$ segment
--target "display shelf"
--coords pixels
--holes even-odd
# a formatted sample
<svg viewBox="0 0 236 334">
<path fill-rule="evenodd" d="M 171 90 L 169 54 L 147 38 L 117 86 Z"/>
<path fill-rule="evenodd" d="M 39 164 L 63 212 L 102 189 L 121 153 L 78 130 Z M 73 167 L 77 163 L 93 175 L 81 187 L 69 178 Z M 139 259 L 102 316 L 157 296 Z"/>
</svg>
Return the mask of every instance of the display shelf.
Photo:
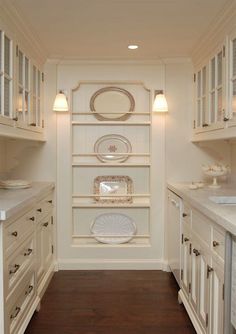
<svg viewBox="0 0 236 334">
<path fill-rule="evenodd" d="M 100 162 L 102 163 L 72 163 L 72 167 L 150 167 L 151 164 L 149 163 L 104 163 Z"/>
<path fill-rule="evenodd" d="M 137 194 L 133 193 L 131 194 L 122 194 L 106 195 L 105 197 L 109 198 L 116 197 L 129 197 L 131 196 L 137 198 L 149 198 L 150 196 L 150 194 L 149 193 L 141 194 Z M 75 198 L 91 198 L 100 197 L 104 197 L 104 195 L 94 194 L 82 194 L 84 195 L 78 194 L 72 194 L 72 197 Z"/>
<path fill-rule="evenodd" d="M 108 114 L 109 116 L 110 112 L 97 112 L 91 111 L 89 112 L 73 112 L 70 114 L 75 115 L 87 115 L 91 116 L 98 114 L 98 115 L 100 114 L 104 114 L 104 115 Z M 150 115 L 150 112 L 125 112 L 126 113 L 124 114 L 137 115 Z M 114 112 L 111 114 L 123 115 L 124 113 L 124 112 Z"/>
<path fill-rule="evenodd" d="M 80 126 L 92 125 L 97 126 L 108 125 L 115 126 L 119 125 L 134 126 L 150 126 L 151 124 L 151 122 L 150 121 L 144 122 L 139 122 L 115 121 L 105 121 L 83 122 L 73 121 L 71 122 L 72 126 Z"/>
<path fill-rule="evenodd" d="M 150 153 L 113 153 L 112 151 L 112 156 L 132 156 L 137 157 L 135 156 L 140 157 L 138 156 L 150 157 Z M 97 157 L 99 155 L 104 155 L 108 153 L 106 152 L 104 153 L 100 152 L 98 153 L 72 153 L 72 156 L 76 156 L 87 157 L 93 156 Z M 122 164 L 121 162 L 120 164 Z"/>
<path fill-rule="evenodd" d="M 73 246 L 82 247 L 87 247 L 114 248 L 132 248 L 136 246 L 137 247 L 149 247 L 151 246 L 150 241 L 150 237 L 149 235 L 145 236 L 137 236 L 133 237 L 133 239 L 127 243 L 117 244 L 109 244 L 101 243 L 96 240 L 90 235 L 86 236 L 87 235 L 74 235 L 73 234 L 72 239 Z"/>
</svg>

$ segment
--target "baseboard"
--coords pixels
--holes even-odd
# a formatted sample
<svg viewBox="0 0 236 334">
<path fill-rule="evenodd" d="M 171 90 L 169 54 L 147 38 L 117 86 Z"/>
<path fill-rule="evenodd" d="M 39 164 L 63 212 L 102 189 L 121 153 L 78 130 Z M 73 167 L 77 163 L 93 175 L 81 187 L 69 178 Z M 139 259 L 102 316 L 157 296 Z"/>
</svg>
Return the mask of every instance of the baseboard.
<svg viewBox="0 0 236 334">
<path fill-rule="evenodd" d="M 58 259 L 58 269 L 61 270 L 161 270 L 168 271 L 168 265 L 161 260 L 157 259 L 138 259 L 134 260 L 116 259 L 64 259 Z"/>
<path fill-rule="evenodd" d="M 179 290 L 178 296 L 180 301 L 182 301 L 185 308 L 194 327 L 197 333 L 198 334 L 204 334 L 204 332 L 201 327 L 189 303 L 189 302 L 185 296 L 182 290 Z"/>
<path fill-rule="evenodd" d="M 40 300 L 38 296 L 37 296 L 34 301 L 27 313 L 27 314 L 22 324 L 21 325 L 21 326 L 17 333 L 20 334 L 24 334 L 27 327 L 35 311 Z"/>
</svg>

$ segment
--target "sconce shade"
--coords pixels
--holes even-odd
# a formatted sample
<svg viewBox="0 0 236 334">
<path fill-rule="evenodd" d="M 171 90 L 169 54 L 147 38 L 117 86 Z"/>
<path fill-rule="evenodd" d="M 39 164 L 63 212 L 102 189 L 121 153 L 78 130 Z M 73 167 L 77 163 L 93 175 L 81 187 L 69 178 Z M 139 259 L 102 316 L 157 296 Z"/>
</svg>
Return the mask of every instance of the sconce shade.
<svg viewBox="0 0 236 334">
<path fill-rule="evenodd" d="M 159 91 L 155 91 L 155 97 L 153 105 L 153 112 L 168 112 L 168 106 L 163 90 L 157 90 Z"/>
<path fill-rule="evenodd" d="M 56 96 L 53 107 L 53 110 L 56 111 L 64 112 L 69 110 L 68 104 L 66 96 L 63 92 L 64 91 L 59 91 L 59 92 Z"/>
</svg>

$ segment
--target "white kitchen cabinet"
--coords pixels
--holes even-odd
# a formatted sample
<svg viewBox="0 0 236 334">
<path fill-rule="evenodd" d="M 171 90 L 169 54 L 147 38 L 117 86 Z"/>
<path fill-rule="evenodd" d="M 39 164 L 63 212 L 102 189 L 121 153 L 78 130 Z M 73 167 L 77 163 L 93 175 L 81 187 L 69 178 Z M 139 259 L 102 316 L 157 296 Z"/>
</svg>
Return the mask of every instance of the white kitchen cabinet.
<svg viewBox="0 0 236 334">
<path fill-rule="evenodd" d="M 236 32 L 235 30 L 229 35 L 228 46 L 228 57 L 229 61 L 228 68 L 229 78 L 228 76 L 229 93 L 228 114 L 229 121 L 228 124 L 229 127 L 234 126 L 236 126 Z"/>
<path fill-rule="evenodd" d="M 0 236 L 1 240 L 0 257 L 2 259 L 0 267 L 0 292 L 1 296 L 0 303 L 0 333 L 9 334 L 23 334 L 32 315 L 39 305 L 42 296 L 54 272 L 53 241 L 53 215 L 52 192 L 44 194 L 46 195 L 41 194 L 39 200 L 33 204 L 26 205 L 17 215 L 13 216 L 0 224 Z"/>
<path fill-rule="evenodd" d="M 183 227 L 181 259 L 182 266 L 181 285 L 181 289 L 179 295 L 185 306 L 193 323 L 197 333 L 218 334 L 223 334 L 224 302 L 223 298 L 224 288 L 224 247 L 225 231 L 199 212 L 192 208 L 192 215 L 188 217 L 189 222 L 183 221 Z"/>
</svg>

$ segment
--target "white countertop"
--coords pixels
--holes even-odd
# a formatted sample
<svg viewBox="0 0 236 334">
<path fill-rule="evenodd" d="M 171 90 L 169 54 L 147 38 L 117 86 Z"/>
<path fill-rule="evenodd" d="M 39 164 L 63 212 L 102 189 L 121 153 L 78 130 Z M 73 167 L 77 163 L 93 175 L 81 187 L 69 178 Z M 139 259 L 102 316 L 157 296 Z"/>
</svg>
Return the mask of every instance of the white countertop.
<svg viewBox="0 0 236 334">
<path fill-rule="evenodd" d="M 34 204 L 43 194 L 48 192 L 54 188 L 54 183 L 48 182 L 34 182 L 30 188 L 13 190 L 0 189 L 0 220 L 5 220 L 16 214 L 21 210 L 28 205 Z"/>
<path fill-rule="evenodd" d="M 168 182 L 167 187 L 189 203 L 193 207 L 200 211 L 212 220 L 234 235 L 236 235 L 236 205 L 217 204 L 213 202 L 208 198 L 211 196 L 236 196 L 236 184 L 232 184 L 222 185 L 222 187 L 218 189 L 212 189 L 206 186 L 202 188 L 194 190 L 189 189 L 189 184 L 185 183 L 176 183 Z"/>
</svg>

